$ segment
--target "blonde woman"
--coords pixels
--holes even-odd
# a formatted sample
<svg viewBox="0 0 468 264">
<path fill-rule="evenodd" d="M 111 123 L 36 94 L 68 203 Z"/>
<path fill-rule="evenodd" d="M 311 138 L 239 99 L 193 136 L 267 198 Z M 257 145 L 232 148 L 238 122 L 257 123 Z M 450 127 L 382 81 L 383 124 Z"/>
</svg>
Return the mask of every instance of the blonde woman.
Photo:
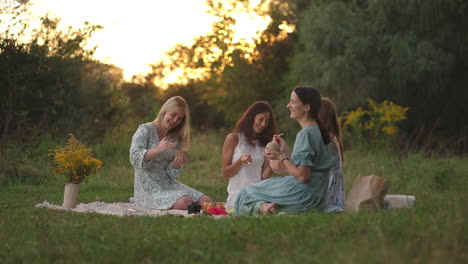
<svg viewBox="0 0 468 264">
<path fill-rule="evenodd" d="M 182 173 L 183 165 L 188 162 L 187 153 L 189 145 L 190 130 L 189 115 L 189 110 L 187 102 L 181 96 L 175 96 L 167 100 L 162 107 L 156 119 L 152 122 L 141 124 L 133 136 L 130 151 L 130 161 L 133 166 L 135 171 L 134 184 L 134 195 L 136 204 L 145 208 L 152 209 L 180 209 L 185 210 L 193 203 L 211 202 L 211 199 L 202 193 L 177 181 L 176 178 Z"/>
</svg>

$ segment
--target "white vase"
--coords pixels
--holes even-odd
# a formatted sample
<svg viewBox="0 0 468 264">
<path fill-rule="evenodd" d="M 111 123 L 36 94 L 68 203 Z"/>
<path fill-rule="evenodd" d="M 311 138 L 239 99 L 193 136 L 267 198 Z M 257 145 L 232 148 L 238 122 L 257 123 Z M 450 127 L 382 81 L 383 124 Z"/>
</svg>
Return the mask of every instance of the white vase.
<svg viewBox="0 0 468 264">
<path fill-rule="evenodd" d="M 79 184 L 67 183 L 66 182 L 64 194 L 63 207 L 71 209 L 71 208 L 75 208 L 77 203 L 78 198 Z"/>
</svg>

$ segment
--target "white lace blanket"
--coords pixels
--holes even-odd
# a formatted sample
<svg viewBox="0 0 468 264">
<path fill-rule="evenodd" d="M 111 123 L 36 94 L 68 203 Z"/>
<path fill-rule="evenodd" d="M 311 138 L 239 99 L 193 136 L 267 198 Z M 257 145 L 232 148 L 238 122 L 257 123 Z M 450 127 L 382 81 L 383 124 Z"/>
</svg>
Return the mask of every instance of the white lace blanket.
<svg viewBox="0 0 468 264">
<path fill-rule="evenodd" d="M 155 216 L 174 215 L 188 217 L 194 216 L 197 214 L 188 214 L 188 210 L 178 210 L 174 209 L 168 210 L 163 210 L 147 209 L 138 206 L 134 203 L 130 202 L 125 203 L 123 202 L 110 203 L 100 202 L 94 202 L 87 204 L 82 203 L 77 205 L 76 208 L 70 209 L 64 207 L 60 205 L 51 204 L 47 201 L 36 205 L 35 207 L 52 209 L 57 210 L 64 210 L 82 213 L 95 213 L 118 216 L 120 217 L 127 216 Z"/>
<path fill-rule="evenodd" d="M 70 209 L 64 207 L 60 205 L 51 204 L 47 201 L 36 205 L 35 207 L 52 209 L 57 210 L 64 210 L 82 213 L 95 213 L 118 216 L 120 217 L 127 216 L 156 216 L 174 215 L 186 217 L 191 217 L 198 214 L 188 214 L 188 210 L 175 210 L 177 209 L 165 210 L 147 209 L 137 206 L 133 201 L 133 196 L 129 202 L 118 202 L 114 203 L 94 202 L 87 204 L 82 203 L 77 205 L 76 208 Z M 385 209 L 408 209 L 413 207 L 415 199 L 415 196 L 402 195 L 387 195 L 385 198 Z M 215 219 L 227 217 L 222 215 L 212 216 Z M 286 213 L 281 213 L 278 215 L 285 214 Z"/>
</svg>

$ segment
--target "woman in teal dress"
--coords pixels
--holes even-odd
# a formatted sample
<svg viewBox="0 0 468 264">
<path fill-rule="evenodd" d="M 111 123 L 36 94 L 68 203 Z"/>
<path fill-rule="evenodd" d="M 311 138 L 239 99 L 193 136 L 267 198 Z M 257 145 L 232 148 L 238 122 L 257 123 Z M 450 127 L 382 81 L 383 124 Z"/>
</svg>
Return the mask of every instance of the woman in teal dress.
<svg viewBox="0 0 468 264">
<path fill-rule="evenodd" d="M 291 99 L 287 106 L 291 113 L 290 117 L 298 122 L 302 128 L 297 134 L 292 153 L 290 152 L 286 143 L 282 138 L 275 136 L 275 140 L 280 144 L 280 153 L 276 152 L 265 153 L 274 171 L 279 172 L 286 172 L 291 175 L 284 177 L 274 177 L 245 188 L 239 194 L 234 205 L 235 215 L 249 215 L 259 213 L 270 213 L 278 210 L 284 212 L 301 212 L 316 209 L 320 210 L 324 209 L 329 177 L 329 171 L 333 161 L 330 145 L 330 136 L 317 117 L 321 106 L 321 97 L 319 91 L 312 87 L 297 87 L 291 94 Z"/>
</svg>

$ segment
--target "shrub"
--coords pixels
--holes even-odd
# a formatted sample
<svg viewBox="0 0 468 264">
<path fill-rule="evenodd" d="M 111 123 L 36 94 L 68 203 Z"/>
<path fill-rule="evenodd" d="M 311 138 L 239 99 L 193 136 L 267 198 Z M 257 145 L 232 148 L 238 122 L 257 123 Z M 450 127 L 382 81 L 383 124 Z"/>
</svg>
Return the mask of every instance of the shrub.
<svg viewBox="0 0 468 264">
<path fill-rule="evenodd" d="M 367 110 L 359 106 L 356 110 L 345 112 L 342 117 L 344 134 L 348 139 L 347 142 L 352 142 L 361 145 L 367 145 L 388 146 L 394 142 L 399 131 L 398 125 L 407 118 L 406 114 L 410 107 L 404 107 L 397 105 L 390 101 L 386 100 L 380 104 L 368 98 Z"/>
</svg>

